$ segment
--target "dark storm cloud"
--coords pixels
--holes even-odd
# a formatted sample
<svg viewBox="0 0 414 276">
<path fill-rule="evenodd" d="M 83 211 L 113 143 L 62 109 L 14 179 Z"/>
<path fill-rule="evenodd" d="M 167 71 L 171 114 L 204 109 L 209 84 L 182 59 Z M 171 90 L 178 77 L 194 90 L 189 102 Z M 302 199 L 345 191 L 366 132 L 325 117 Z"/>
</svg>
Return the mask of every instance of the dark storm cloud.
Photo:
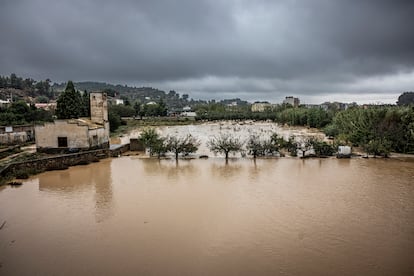
<svg viewBox="0 0 414 276">
<path fill-rule="evenodd" d="M 414 82 L 414 36 L 412 30 L 414 23 L 414 1 L 364 0 L 337 1 L 331 0 L 297 1 L 291 0 L 276 1 L 264 0 L 251 1 L 243 0 L 218 1 L 214 0 L 104 1 L 94 0 L 57 1 L 47 0 L 2 0 L 0 12 L 0 27 L 2 38 L 0 45 L 0 74 L 16 73 L 37 78 L 50 78 L 55 81 L 76 80 L 93 80 L 155 86 L 166 89 L 184 90 L 199 97 L 245 96 L 250 99 L 279 99 L 287 93 L 310 97 L 327 93 L 399 93 L 403 90 L 411 90 Z"/>
</svg>

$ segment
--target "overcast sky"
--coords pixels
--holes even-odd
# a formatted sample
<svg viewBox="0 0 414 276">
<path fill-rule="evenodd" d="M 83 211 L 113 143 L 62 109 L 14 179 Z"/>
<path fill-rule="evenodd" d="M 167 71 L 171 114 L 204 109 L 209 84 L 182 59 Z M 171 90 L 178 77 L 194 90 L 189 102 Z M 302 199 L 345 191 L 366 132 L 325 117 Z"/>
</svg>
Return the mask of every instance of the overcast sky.
<svg viewBox="0 0 414 276">
<path fill-rule="evenodd" d="M 287 95 L 298 96 L 304 103 L 319 103 L 327 100 L 364 103 L 394 103 L 403 91 L 414 91 L 414 0 L 139 0 L 0 0 L 0 75 L 9 75 L 13 72 L 24 77 L 31 77 L 38 80 L 48 78 L 55 82 L 62 82 L 70 79 L 74 81 L 103 81 L 111 83 L 155 87 L 166 91 L 175 90 L 180 93 L 187 93 L 194 99 L 218 99 L 238 97 L 249 101 L 262 100 L 278 103 Z"/>
</svg>

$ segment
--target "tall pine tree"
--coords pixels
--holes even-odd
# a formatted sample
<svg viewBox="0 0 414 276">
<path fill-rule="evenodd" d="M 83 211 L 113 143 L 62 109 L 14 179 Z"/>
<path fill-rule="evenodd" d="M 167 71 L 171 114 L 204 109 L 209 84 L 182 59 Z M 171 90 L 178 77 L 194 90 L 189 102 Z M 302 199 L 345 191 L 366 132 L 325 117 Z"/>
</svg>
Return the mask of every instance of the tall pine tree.
<svg viewBox="0 0 414 276">
<path fill-rule="evenodd" d="M 82 115 L 82 99 L 80 93 L 76 91 L 74 85 L 72 81 L 68 81 L 65 91 L 60 95 L 57 101 L 57 105 L 56 114 L 59 119 L 66 119 L 77 118 Z"/>
<path fill-rule="evenodd" d="M 86 89 L 82 95 L 82 101 L 81 116 L 84 117 L 90 117 L 90 96 Z"/>
</svg>

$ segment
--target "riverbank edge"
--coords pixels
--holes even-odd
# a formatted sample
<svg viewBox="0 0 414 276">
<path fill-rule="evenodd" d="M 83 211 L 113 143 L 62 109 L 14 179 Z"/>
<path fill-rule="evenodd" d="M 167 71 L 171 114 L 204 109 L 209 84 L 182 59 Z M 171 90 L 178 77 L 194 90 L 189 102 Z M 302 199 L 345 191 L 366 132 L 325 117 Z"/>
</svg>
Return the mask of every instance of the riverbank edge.
<svg viewBox="0 0 414 276">
<path fill-rule="evenodd" d="M 44 157 L 36 159 L 9 163 L 0 169 L 0 186 L 16 179 L 27 179 L 29 176 L 38 174 L 46 171 L 59 170 L 64 170 L 72 166 L 85 165 L 93 162 L 97 162 L 101 159 L 107 158 L 119 154 L 118 152 L 113 153 L 108 149 L 99 149 L 97 150 L 85 151 L 76 153 L 56 155 L 48 157 Z"/>
</svg>

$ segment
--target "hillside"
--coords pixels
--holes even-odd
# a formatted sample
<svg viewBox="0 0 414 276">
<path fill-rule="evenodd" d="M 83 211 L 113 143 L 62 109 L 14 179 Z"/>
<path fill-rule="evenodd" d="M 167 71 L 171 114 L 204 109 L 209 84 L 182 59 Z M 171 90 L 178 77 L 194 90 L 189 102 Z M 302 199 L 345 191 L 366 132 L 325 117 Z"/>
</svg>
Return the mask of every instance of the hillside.
<svg viewBox="0 0 414 276">
<path fill-rule="evenodd" d="M 76 89 L 83 91 L 85 90 L 90 91 L 102 91 L 106 92 L 110 96 L 114 97 L 116 96 L 122 98 L 127 99 L 131 102 L 138 101 L 142 103 L 146 103 L 152 101 L 157 101 L 164 100 L 170 108 L 181 108 L 185 106 L 192 104 L 201 102 L 199 101 L 188 100 L 188 94 L 181 95 L 174 91 L 170 91 L 166 94 L 165 91 L 150 87 L 132 87 L 125 85 L 116 85 L 110 84 L 103 82 L 74 82 Z M 62 91 L 65 89 L 66 83 L 62 83 L 60 84 L 55 84 L 51 87 L 56 91 Z"/>
<path fill-rule="evenodd" d="M 81 91 L 103 91 L 112 97 L 118 97 L 127 100 L 131 103 L 138 101 L 142 103 L 147 103 L 153 101 L 157 102 L 163 100 L 167 105 L 170 110 L 180 109 L 186 106 L 194 106 L 202 104 L 207 104 L 207 101 L 191 99 L 188 94 L 181 94 L 173 90 L 166 92 L 157 88 L 147 87 L 133 87 L 125 85 L 116 85 L 103 82 L 98 82 L 86 81 L 84 82 L 74 82 L 75 88 Z M 28 78 L 24 79 L 12 73 L 10 76 L 0 76 L 0 100 L 7 100 L 12 96 L 14 101 L 22 99 L 28 102 L 47 102 L 50 100 L 56 100 L 61 92 L 66 88 L 66 83 L 52 83 L 49 79 L 38 81 Z M 238 98 L 218 101 L 210 101 L 218 104 L 245 106 L 249 103 Z"/>
</svg>

